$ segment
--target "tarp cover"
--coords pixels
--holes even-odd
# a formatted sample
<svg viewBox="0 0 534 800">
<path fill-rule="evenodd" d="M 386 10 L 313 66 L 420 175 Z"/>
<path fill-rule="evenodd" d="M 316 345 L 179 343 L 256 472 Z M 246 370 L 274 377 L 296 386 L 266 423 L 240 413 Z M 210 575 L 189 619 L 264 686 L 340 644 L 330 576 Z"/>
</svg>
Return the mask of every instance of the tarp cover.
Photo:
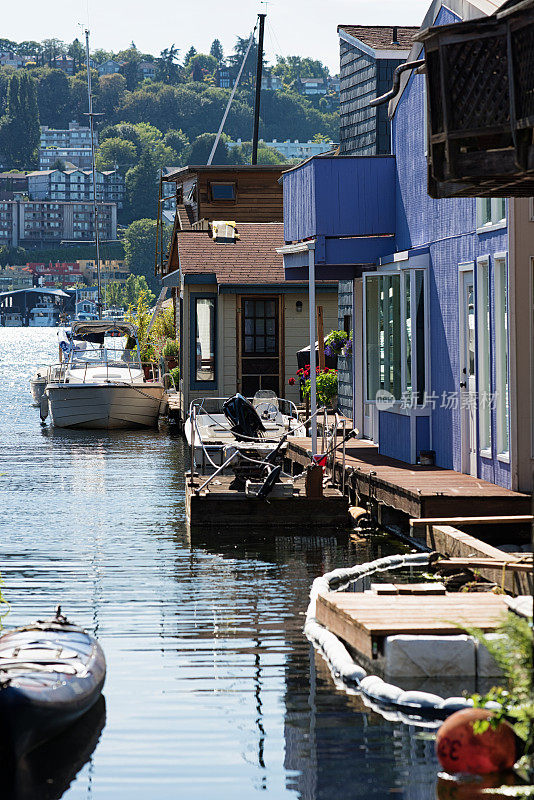
<svg viewBox="0 0 534 800">
<path fill-rule="evenodd" d="M 137 331 L 136 326 L 130 323 L 124 322 L 97 320 L 98 321 L 74 322 L 72 325 L 72 333 L 73 337 L 77 337 L 86 336 L 92 334 L 103 334 L 111 332 L 117 332 L 121 335 L 125 335 L 133 337 L 137 337 Z"/>
</svg>

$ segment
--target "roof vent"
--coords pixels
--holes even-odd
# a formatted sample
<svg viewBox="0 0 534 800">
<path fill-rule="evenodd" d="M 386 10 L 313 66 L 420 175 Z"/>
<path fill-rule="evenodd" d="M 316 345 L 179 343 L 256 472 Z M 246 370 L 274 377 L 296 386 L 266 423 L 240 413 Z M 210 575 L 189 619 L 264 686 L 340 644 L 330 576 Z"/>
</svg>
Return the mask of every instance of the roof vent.
<svg viewBox="0 0 534 800">
<path fill-rule="evenodd" d="M 398 26 L 393 26 L 392 29 L 392 44 L 399 44 L 398 37 Z"/>
<path fill-rule="evenodd" d="M 222 243 L 229 243 L 227 242 L 235 243 L 239 238 L 235 221 L 213 221 L 211 224 L 211 235 L 215 242 Z"/>
</svg>

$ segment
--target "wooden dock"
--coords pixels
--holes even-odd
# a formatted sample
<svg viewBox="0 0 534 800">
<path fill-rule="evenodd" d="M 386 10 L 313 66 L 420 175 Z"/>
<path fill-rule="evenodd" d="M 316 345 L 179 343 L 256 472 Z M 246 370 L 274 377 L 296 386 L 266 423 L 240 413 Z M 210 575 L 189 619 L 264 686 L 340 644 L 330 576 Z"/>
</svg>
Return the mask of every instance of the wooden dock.
<svg viewBox="0 0 534 800">
<path fill-rule="evenodd" d="M 358 498 L 387 506 L 412 517 L 442 517 L 451 516 L 451 511 L 456 516 L 525 515 L 530 513 L 530 499 L 528 495 L 509 490 L 492 483 L 461 473 L 433 466 L 411 465 L 380 454 L 377 446 L 367 440 L 350 440 L 346 448 L 346 485 L 355 492 Z M 308 453 L 311 447 L 311 439 L 289 439 L 287 459 L 304 466 L 311 462 Z M 335 473 L 338 483 L 341 472 L 341 456 L 338 451 L 335 467 Z"/>
<path fill-rule="evenodd" d="M 234 476 L 220 475 L 208 487 L 197 494 L 196 491 L 208 476 L 197 477 L 192 487 L 189 477 L 186 482 L 186 511 L 191 527 L 200 527 L 214 531 L 226 530 L 231 532 L 236 530 L 254 532 L 260 535 L 266 531 L 295 533 L 316 535 L 319 529 L 326 531 L 347 530 L 350 520 L 348 512 L 349 499 L 336 488 L 325 486 L 323 498 L 313 499 L 306 497 L 304 489 L 304 481 L 300 481 L 291 497 L 282 497 L 270 496 L 265 499 L 257 499 L 230 487 Z"/>
<path fill-rule="evenodd" d="M 501 623 L 507 611 L 507 607 L 504 596 L 490 593 L 463 593 L 429 594 L 423 599 L 420 594 L 385 595 L 368 592 L 330 592 L 317 596 L 316 617 L 318 621 L 345 642 L 369 663 L 383 655 L 383 645 L 385 637 L 400 634 L 456 635 L 461 632 L 462 625 L 479 628 L 487 632 L 494 631 Z"/>
</svg>

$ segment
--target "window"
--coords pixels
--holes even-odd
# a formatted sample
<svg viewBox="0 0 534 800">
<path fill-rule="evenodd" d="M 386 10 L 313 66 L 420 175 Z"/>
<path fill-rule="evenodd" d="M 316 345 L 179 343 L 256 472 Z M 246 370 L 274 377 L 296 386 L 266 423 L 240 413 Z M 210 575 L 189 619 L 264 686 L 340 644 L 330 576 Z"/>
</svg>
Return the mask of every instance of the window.
<svg viewBox="0 0 534 800">
<path fill-rule="evenodd" d="M 397 400 L 405 399 L 412 405 L 423 405 L 426 388 L 426 310 L 424 269 L 408 269 L 392 274 L 364 275 L 365 299 L 366 372 L 366 402 L 374 402 L 378 391 L 383 390 L 390 393 Z"/>
<path fill-rule="evenodd" d="M 485 257 L 477 260 L 476 309 L 478 341 L 477 341 L 479 416 L 479 445 L 484 455 L 491 456 L 491 396 L 490 343 L 491 332 L 490 323 L 489 259 Z"/>
<path fill-rule="evenodd" d="M 193 296 L 191 300 L 192 308 L 191 331 L 191 366 L 192 386 L 199 384 L 216 383 L 216 298 L 212 296 Z"/>
<path fill-rule="evenodd" d="M 504 227 L 506 224 L 506 201 L 502 198 L 478 198 L 476 202 L 477 216 L 477 229 L 479 233 L 494 227 Z"/>
<path fill-rule="evenodd" d="M 497 456 L 505 459 L 509 458 L 509 395 L 508 372 L 508 303 L 507 270 L 506 257 L 495 257 L 495 333 L 496 363 L 496 416 Z"/>
<path fill-rule="evenodd" d="M 236 183 L 210 183 L 211 199 L 215 201 L 234 201 L 236 198 Z"/>
</svg>

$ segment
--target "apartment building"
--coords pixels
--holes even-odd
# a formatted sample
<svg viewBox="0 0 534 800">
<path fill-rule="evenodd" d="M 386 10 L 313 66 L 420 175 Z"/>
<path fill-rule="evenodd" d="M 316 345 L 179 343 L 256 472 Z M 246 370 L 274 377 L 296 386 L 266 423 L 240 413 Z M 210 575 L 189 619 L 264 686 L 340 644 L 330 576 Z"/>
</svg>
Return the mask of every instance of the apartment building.
<svg viewBox="0 0 534 800">
<path fill-rule="evenodd" d="M 291 140 L 280 141 L 274 139 L 271 141 L 260 141 L 260 146 L 262 145 L 277 150 L 281 155 L 290 160 L 303 160 L 335 149 L 338 145 L 334 142 L 322 141 L 313 141 L 301 142 L 298 140 L 291 141 Z M 242 144 L 242 140 L 238 137 L 237 141 L 229 141 L 227 145 L 229 149 L 238 146 Z"/>
<path fill-rule="evenodd" d="M 27 175 L 29 197 L 34 200 L 81 201 L 89 201 L 93 199 L 93 179 L 92 170 L 72 169 L 68 170 L 50 169 L 31 172 Z M 122 208 L 125 190 L 123 177 L 116 170 L 96 171 L 97 191 L 97 198 L 99 202 L 105 202 L 116 203 L 118 208 Z"/>
<path fill-rule="evenodd" d="M 89 169 L 92 163 L 91 152 L 91 134 L 89 126 L 81 126 L 75 121 L 70 121 L 68 129 L 56 129 L 45 126 L 41 126 L 39 157 L 39 170 L 51 169 L 58 160 L 75 166 L 82 169 Z M 98 147 L 98 138 L 95 132 L 95 147 Z"/>
<path fill-rule="evenodd" d="M 87 126 L 80 126 L 77 121 L 70 121 L 68 129 L 54 129 L 47 126 L 41 126 L 40 147 L 43 149 L 53 147 L 58 147 L 62 148 L 69 147 L 91 147 L 91 139 L 90 128 Z M 98 144 L 97 135 L 95 131 L 95 148 Z"/>
<path fill-rule="evenodd" d="M 66 202 L 19 200 L 0 201 L 0 244 L 10 247 L 22 246 L 26 247 L 55 246 L 64 241 L 94 242 L 93 208 L 90 202 Z M 99 230 L 101 241 L 115 240 L 117 235 L 117 206 L 113 203 L 101 203 L 99 207 Z"/>
</svg>

